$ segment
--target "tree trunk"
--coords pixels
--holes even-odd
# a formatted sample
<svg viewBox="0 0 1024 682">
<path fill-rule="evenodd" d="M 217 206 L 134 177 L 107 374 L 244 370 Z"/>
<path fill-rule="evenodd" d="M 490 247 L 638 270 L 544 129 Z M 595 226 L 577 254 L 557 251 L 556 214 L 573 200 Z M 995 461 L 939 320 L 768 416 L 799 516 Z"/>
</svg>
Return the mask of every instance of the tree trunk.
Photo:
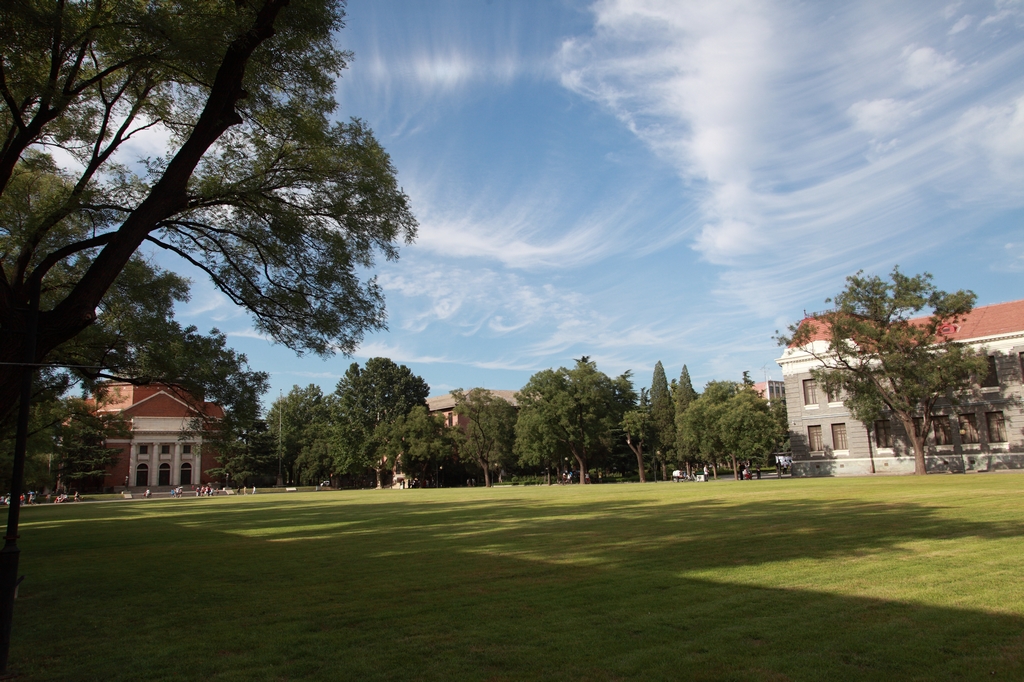
<svg viewBox="0 0 1024 682">
<path fill-rule="evenodd" d="M 580 483 L 584 484 L 588 483 L 588 471 L 586 461 L 583 457 L 574 453 L 574 457 L 576 460 L 580 468 Z"/>
<path fill-rule="evenodd" d="M 644 461 L 643 462 L 642 446 L 634 447 L 627 436 L 627 444 L 633 452 L 637 458 L 638 463 L 639 479 L 641 483 L 646 483 L 646 475 Z"/>
<path fill-rule="evenodd" d="M 730 454 L 730 458 L 732 466 L 735 481 L 736 480 L 740 480 L 740 473 L 737 464 L 736 458 L 734 454 Z"/>
<path fill-rule="evenodd" d="M 481 467 L 483 471 L 485 483 L 485 487 L 492 487 L 491 479 L 490 474 L 488 463 L 482 459 L 478 459 L 478 463 Z"/>
<path fill-rule="evenodd" d="M 717 470 L 717 461 L 713 460 L 711 464 L 714 479 L 716 480 L 718 479 Z"/>
<path fill-rule="evenodd" d="M 667 468 L 667 462 L 663 459 L 660 461 L 662 473 L 662 481 L 668 481 Z"/>
<path fill-rule="evenodd" d="M 381 468 L 377 467 L 379 468 L 375 468 L 376 480 L 376 489 L 382 489 L 382 478 L 381 476 L 382 472 Z"/>
<path fill-rule="evenodd" d="M 915 475 L 925 475 L 928 473 L 926 467 L 924 445 L 924 436 L 918 436 L 915 432 L 913 420 L 912 416 L 908 418 L 898 414 L 898 416 L 913 447 L 915 462 Z"/>
</svg>

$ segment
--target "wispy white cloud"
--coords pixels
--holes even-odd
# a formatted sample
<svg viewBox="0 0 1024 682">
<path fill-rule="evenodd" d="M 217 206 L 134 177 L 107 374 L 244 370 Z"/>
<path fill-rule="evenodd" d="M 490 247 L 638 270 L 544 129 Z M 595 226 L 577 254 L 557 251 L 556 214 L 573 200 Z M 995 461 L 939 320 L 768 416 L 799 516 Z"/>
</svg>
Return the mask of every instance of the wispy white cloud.
<svg viewBox="0 0 1024 682">
<path fill-rule="evenodd" d="M 904 70 L 904 78 L 911 87 L 922 89 L 942 83 L 962 68 L 955 58 L 940 54 L 930 47 L 918 47 L 913 44 L 904 49 L 903 54 L 905 59 Z"/>
<path fill-rule="evenodd" d="M 909 102 L 901 102 L 888 97 L 869 101 L 865 100 L 858 101 L 851 105 L 848 111 L 853 119 L 856 129 L 878 136 L 892 133 L 900 129 L 915 113 Z"/>
<path fill-rule="evenodd" d="M 994 4 L 995 6 L 995 11 L 985 17 L 981 22 L 981 26 L 985 26 L 1002 22 L 1009 19 L 1014 20 L 1019 24 L 1024 16 L 1024 4 L 1017 0 L 996 0 Z"/>
<path fill-rule="evenodd" d="M 559 56 L 564 87 L 608 107 L 634 134 L 676 167 L 687 186 L 705 192 L 701 205 L 703 224 L 691 246 L 709 262 L 721 265 L 720 301 L 771 318 L 786 304 L 863 264 L 876 263 L 878 253 L 909 255 L 921 246 L 914 236 L 927 224 L 931 246 L 960 232 L 947 218 L 951 206 L 971 204 L 977 186 L 987 183 L 1003 190 L 1019 180 L 1020 95 L 1024 92 L 1024 65 L 1020 41 L 993 41 L 984 33 L 954 49 L 944 42 L 957 8 L 933 15 L 927 3 L 882 12 L 871 2 L 823 12 L 813 6 L 744 0 L 714 3 L 607 0 L 594 4 L 594 33 L 565 41 Z M 1020 205 L 1024 197 L 1015 189 L 1001 198 L 1002 205 Z M 1002 4 L 1000 11 L 1015 11 L 1019 5 Z M 961 40 L 966 21 L 955 34 Z"/>
<path fill-rule="evenodd" d="M 1007 242 L 1003 248 L 1003 258 L 993 259 L 993 265 L 994 269 L 1015 272 L 1020 272 L 1024 271 L 1024 242 Z"/>
<path fill-rule="evenodd" d="M 270 337 L 263 333 L 258 331 L 251 327 L 248 328 L 235 330 L 225 332 L 227 337 L 255 339 L 266 341 L 272 344 L 273 340 Z"/>
<path fill-rule="evenodd" d="M 973 21 L 974 17 L 968 14 L 963 16 L 949 29 L 948 34 L 950 35 L 954 35 L 969 28 Z"/>
</svg>

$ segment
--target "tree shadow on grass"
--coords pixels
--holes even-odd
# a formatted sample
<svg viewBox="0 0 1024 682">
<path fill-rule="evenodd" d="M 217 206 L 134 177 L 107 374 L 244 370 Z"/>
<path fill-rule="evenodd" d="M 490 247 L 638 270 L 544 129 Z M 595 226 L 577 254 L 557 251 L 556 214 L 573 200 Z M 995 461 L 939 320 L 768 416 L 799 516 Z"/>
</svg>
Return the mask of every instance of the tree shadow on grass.
<svg viewBox="0 0 1024 682">
<path fill-rule="evenodd" d="M 154 514 L 148 518 L 106 521 L 115 525 L 156 523 L 181 529 L 182 538 L 201 530 L 267 542 L 342 542 L 367 534 L 389 552 L 481 551 L 543 559 L 546 554 L 559 563 L 572 556 L 589 565 L 628 563 L 634 555 L 646 562 L 648 554 L 664 555 L 678 569 L 695 570 L 805 558 L 824 559 L 890 550 L 905 543 L 922 540 L 997 539 L 1024 537 L 1024 520 L 983 521 L 949 517 L 941 508 L 910 503 L 870 503 L 851 500 L 773 499 L 726 503 L 720 500 L 697 500 L 652 504 L 641 500 L 587 501 L 524 504 L 522 500 L 485 500 L 473 501 L 402 501 L 396 504 L 298 504 L 281 501 L 250 508 L 175 510 L 173 515 Z"/>
<path fill-rule="evenodd" d="M 955 519 L 938 508 L 908 503 L 872 504 L 848 500 L 685 501 L 653 504 L 630 499 L 578 500 L 524 505 L 522 500 L 435 501 L 411 499 L 396 503 L 297 504 L 289 502 L 173 510 L 169 517 L 150 514 L 75 526 L 72 537 L 58 526 L 39 530 L 31 561 L 32 580 L 19 609 L 15 656 L 34 679 L 60 679 L 71 669 L 84 679 L 194 679 L 197 669 L 208 679 L 777 679 L 1020 679 L 1024 673 L 1024 619 L 1018 615 L 944 606 L 734 582 L 730 571 L 790 562 L 892 557 L 909 542 L 986 540 L 1012 542 L 1024 535 L 1024 522 Z M 76 620 L 50 619 L 40 605 L 74 604 Z M 72 564 L 51 563 L 70 550 L 84 553 Z"/>
</svg>

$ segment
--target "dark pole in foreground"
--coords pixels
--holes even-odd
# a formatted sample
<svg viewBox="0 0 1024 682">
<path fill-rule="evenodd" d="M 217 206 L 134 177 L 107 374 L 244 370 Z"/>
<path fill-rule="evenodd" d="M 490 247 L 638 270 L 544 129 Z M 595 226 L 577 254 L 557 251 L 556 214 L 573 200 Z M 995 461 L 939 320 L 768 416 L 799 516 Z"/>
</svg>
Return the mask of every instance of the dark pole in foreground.
<svg viewBox="0 0 1024 682">
<path fill-rule="evenodd" d="M 24 350 L 24 363 L 16 435 L 11 485 L 8 523 L 4 546 L 0 552 L 0 675 L 7 677 L 15 595 L 19 581 L 17 577 L 20 551 L 17 545 L 20 510 L 20 499 L 22 492 L 26 452 L 29 414 L 35 358 L 36 338 L 40 286 L 38 280 L 31 289 Z"/>
</svg>

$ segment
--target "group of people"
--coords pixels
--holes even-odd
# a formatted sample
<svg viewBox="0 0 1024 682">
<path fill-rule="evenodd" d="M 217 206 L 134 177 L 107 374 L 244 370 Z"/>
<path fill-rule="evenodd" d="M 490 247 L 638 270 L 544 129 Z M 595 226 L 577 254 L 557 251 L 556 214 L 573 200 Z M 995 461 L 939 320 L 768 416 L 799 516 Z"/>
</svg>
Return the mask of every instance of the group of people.
<svg viewBox="0 0 1024 682">
<path fill-rule="evenodd" d="M 672 475 L 672 479 L 674 482 L 687 481 L 709 481 L 710 471 L 708 466 L 704 464 L 702 477 L 698 469 L 692 474 L 688 471 L 679 470 L 679 469 L 673 471 Z"/>
<path fill-rule="evenodd" d="M 192 493 L 197 497 L 209 497 L 221 491 L 209 485 L 204 485 L 202 486 L 192 486 Z M 173 498 L 179 498 L 184 497 L 185 491 L 183 486 L 179 486 L 172 489 L 169 495 Z M 150 491 L 146 490 L 146 497 L 150 497 Z M 252 491 L 255 492 L 255 487 Z"/>
<path fill-rule="evenodd" d="M 761 479 L 761 470 L 759 466 L 752 468 L 751 463 L 748 459 L 748 461 L 740 463 L 739 480 L 744 480 Z"/>
<path fill-rule="evenodd" d="M 580 477 L 579 473 L 572 470 L 567 470 L 560 475 L 559 482 L 561 484 L 567 484 L 580 483 Z M 584 483 L 591 483 L 589 472 L 584 475 Z"/>
<path fill-rule="evenodd" d="M 77 502 L 82 500 L 80 493 L 76 491 L 72 497 L 69 497 L 64 491 L 53 497 L 50 492 L 43 495 L 43 502 L 51 502 L 51 496 L 54 503 L 63 503 L 72 501 Z M 34 491 L 30 491 L 19 495 L 20 506 L 39 504 L 39 500 L 40 494 Z M 4 506 L 9 506 L 13 497 L 9 494 L 0 496 L 0 503 Z"/>
</svg>

